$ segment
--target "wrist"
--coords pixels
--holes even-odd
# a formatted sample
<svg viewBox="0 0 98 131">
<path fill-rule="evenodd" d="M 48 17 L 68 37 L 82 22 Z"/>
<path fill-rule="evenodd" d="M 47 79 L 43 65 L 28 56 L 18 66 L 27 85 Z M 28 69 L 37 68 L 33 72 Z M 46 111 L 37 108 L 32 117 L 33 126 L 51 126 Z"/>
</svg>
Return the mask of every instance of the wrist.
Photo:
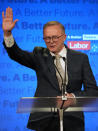
<svg viewBox="0 0 98 131">
<path fill-rule="evenodd" d="M 12 32 L 11 34 L 11 31 L 4 31 L 4 36 L 7 37 L 11 36 Z"/>
</svg>

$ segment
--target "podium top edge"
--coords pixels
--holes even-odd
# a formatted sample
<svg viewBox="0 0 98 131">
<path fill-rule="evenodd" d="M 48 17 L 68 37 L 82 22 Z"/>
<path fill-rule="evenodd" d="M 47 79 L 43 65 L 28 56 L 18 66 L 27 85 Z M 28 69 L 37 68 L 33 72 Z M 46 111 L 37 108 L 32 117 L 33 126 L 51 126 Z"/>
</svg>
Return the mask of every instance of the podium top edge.
<svg viewBox="0 0 98 131">
<path fill-rule="evenodd" d="M 22 97 L 19 99 L 51 99 L 49 98 L 54 99 L 58 99 L 62 98 L 62 96 L 60 97 Z M 98 97 L 86 96 L 84 97 L 64 97 L 67 98 L 71 98 L 80 99 L 78 98 L 85 99 L 98 99 Z"/>
</svg>

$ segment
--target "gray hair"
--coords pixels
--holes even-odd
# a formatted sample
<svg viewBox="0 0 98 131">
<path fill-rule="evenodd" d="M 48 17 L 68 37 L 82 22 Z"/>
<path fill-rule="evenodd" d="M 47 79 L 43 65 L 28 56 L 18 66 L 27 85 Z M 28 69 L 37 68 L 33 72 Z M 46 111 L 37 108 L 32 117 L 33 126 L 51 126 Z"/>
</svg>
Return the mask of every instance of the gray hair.
<svg viewBox="0 0 98 131">
<path fill-rule="evenodd" d="M 64 34 L 65 32 L 65 28 L 64 27 L 60 22 L 56 21 L 51 21 L 47 22 L 45 25 L 44 23 L 43 30 L 44 32 L 45 28 L 49 27 L 47 26 L 59 25 L 63 32 Z"/>
</svg>

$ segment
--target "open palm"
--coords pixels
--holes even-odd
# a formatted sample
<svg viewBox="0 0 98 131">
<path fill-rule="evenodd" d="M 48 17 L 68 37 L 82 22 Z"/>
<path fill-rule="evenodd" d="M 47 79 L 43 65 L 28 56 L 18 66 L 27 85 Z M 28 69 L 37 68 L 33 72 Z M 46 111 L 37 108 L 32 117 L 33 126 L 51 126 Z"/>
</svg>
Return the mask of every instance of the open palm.
<svg viewBox="0 0 98 131">
<path fill-rule="evenodd" d="M 3 31 L 10 31 L 14 28 L 16 23 L 18 20 L 17 18 L 14 22 L 13 19 L 13 13 L 12 8 L 8 7 L 6 10 L 5 16 L 4 14 L 4 10 L 2 13 L 2 27 Z"/>
</svg>

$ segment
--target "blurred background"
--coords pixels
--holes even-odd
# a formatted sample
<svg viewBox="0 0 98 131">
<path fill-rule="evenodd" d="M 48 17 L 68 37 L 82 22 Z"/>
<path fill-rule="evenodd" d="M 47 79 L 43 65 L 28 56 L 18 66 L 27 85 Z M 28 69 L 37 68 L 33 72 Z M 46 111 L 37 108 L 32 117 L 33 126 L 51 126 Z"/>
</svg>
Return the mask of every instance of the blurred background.
<svg viewBox="0 0 98 131">
<path fill-rule="evenodd" d="M 18 103 L 21 97 L 33 97 L 36 89 L 37 83 L 36 73 L 32 70 L 17 63 L 9 58 L 2 44 L 3 40 L 2 21 L 2 11 L 5 11 L 9 5 L 13 10 L 13 15 L 14 15 L 13 19 L 19 19 L 15 27 L 12 32 L 15 39 L 19 47 L 23 49 L 23 50 L 27 50 L 31 52 L 35 46 L 41 46 L 45 47 L 45 44 L 43 40 L 43 26 L 46 22 L 51 21 L 58 21 L 64 24 L 67 37 L 65 43 L 69 48 L 83 52 L 87 54 L 89 58 L 90 64 L 94 74 L 96 80 L 98 85 L 98 0 L 0 0 L 0 131 L 31 131 L 26 128 L 27 123 L 29 114 L 20 114 L 16 113 Z M 85 116 L 85 131 L 98 131 L 98 112 L 84 112 Z"/>
</svg>

